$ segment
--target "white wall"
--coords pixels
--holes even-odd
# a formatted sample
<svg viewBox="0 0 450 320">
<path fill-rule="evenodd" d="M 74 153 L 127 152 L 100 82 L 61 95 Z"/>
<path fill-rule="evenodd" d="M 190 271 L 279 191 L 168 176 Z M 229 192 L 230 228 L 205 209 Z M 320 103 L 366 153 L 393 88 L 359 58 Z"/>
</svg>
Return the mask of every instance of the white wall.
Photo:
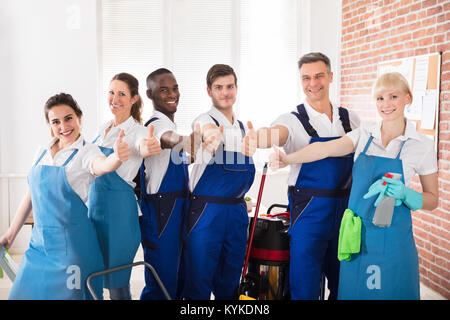
<svg viewBox="0 0 450 320">
<path fill-rule="evenodd" d="M 86 136 L 91 138 L 97 126 L 97 68 L 96 1 L 88 0 L 71 1 L 67 0 L 0 0 L 0 23 L 1 54 L 0 65 L 1 75 L 0 80 L 1 100 L 0 109 L 2 116 L 0 120 L 0 172 L 1 176 L 0 235 L 6 230 L 9 219 L 7 209 L 14 213 L 26 185 L 26 181 L 23 177 L 29 169 L 38 146 L 47 142 L 50 136 L 43 112 L 43 105 L 49 97 L 60 92 L 71 93 L 80 105 L 84 113 L 83 125 Z M 22 178 L 7 179 L 12 173 L 20 174 Z M 8 184 L 11 189 L 9 198 L 5 195 Z M 18 241 L 15 246 L 23 247 L 24 243 Z"/>
<path fill-rule="evenodd" d="M 342 4 L 340 0 L 302 0 L 300 3 L 300 18 L 303 22 L 301 26 L 301 39 L 300 43 L 301 47 L 301 55 L 313 51 L 318 51 L 324 53 L 330 58 L 334 79 L 330 89 L 330 99 L 338 104 L 340 97 L 340 59 L 341 37 L 341 18 Z"/>
</svg>

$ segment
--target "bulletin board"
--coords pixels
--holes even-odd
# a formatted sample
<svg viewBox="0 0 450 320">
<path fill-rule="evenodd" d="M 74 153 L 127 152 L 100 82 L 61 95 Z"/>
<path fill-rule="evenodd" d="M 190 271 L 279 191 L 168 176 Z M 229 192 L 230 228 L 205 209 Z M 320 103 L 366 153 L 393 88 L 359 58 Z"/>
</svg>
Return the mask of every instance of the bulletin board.
<svg viewBox="0 0 450 320">
<path fill-rule="evenodd" d="M 439 53 L 417 56 L 395 60 L 385 61 L 378 64 L 377 73 L 378 78 L 382 73 L 393 72 L 400 72 L 408 81 L 413 94 L 413 102 L 405 108 L 405 117 L 415 123 L 417 131 L 422 133 L 434 141 L 436 150 L 437 150 L 438 136 L 439 112 L 440 71 L 441 61 L 441 53 Z"/>
</svg>

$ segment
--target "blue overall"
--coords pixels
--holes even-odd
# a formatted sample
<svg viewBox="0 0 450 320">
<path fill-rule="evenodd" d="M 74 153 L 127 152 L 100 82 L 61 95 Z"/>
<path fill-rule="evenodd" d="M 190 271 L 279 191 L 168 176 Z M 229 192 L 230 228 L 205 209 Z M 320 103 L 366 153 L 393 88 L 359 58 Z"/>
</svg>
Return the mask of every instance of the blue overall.
<svg viewBox="0 0 450 320">
<path fill-rule="evenodd" d="M 302 164 L 295 186 L 290 186 L 288 195 L 291 218 L 289 231 L 290 239 L 290 263 L 289 280 L 291 299 L 313 300 L 319 298 L 321 274 L 324 273 L 327 278 L 330 292 L 329 299 L 336 299 L 339 275 L 339 263 L 337 256 L 339 229 L 343 213 L 347 207 L 348 198 L 350 191 L 350 183 L 353 160 L 353 153 L 343 157 L 330 157 L 318 161 Z M 300 104 L 297 108 L 298 113 L 294 112 L 305 129 L 307 133 L 311 136 L 310 143 L 333 140 L 340 137 L 320 137 L 310 123 L 304 105 Z M 345 108 L 339 108 L 340 119 L 346 132 L 351 131 L 348 112 Z"/>
<path fill-rule="evenodd" d="M 186 235 L 184 253 L 185 274 L 186 274 L 184 293 L 185 299 L 202 300 L 210 300 L 211 291 L 217 300 L 222 299 L 237 299 L 239 282 L 245 255 L 248 224 L 248 216 L 244 196 L 254 181 L 255 169 L 252 158 L 245 156 L 239 152 L 224 151 L 223 146 L 216 151 L 213 158 L 206 167 L 191 195 L 189 209 L 187 213 Z M 245 130 L 243 125 L 239 120 L 242 136 L 245 136 Z M 213 119 L 219 127 L 218 122 Z"/>
<path fill-rule="evenodd" d="M 133 263 L 134 258 L 140 243 L 140 233 L 138 215 L 137 201 L 132 187 L 114 171 L 96 178 L 90 187 L 88 204 L 89 210 L 89 217 L 94 224 L 103 256 L 105 267 L 107 269 Z M 131 273 L 131 268 L 104 275 L 104 279 L 103 284 L 104 288 L 113 289 L 122 288 L 129 285 Z M 114 152 L 113 148 L 99 147 L 106 157 Z M 97 137 L 93 142 L 97 141 Z"/>
<path fill-rule="evenodd" d="M 145 167 L 143 161 L 140 169 L 141 193 L 139 202 L 142 213 L 140 220 L 142 239 L 142 243 L 144 254 L 144 260 L 152 265 L 156 270 L 170 297 L 175 298 L 178 284 L 178 277 L 181 255 L 182 244 L 181 233 L 186 201 L 189 192 L 188 185 L 188 172 L 187 163 L 183 157 L 184 153 L 177 153 L 172 150 L 168 167 L 157 193 L 153 194 L 147 194 L 145 180 Z M 148 269 L 145 269 L 145 280 L 146 284 L 141 294 L 141 299 L 145 300 L 154 299 L 162 300 L 166 298 Z M 157 119 L 152 117 L 146 126 Z M 176 163 L 171 160 L 178 156 Z"/>
<path fill-rule="evenodd" d="M 88 209 L 83 201 L 67 182 L 65 167 L 79 150 L 75 150 L 62 166 L 37 165 L 47 151 L 45 149 L 29 173 L 28 182 L 30 188 L 34 220 L 30 244 L 22 260 L 10 294 L 9 299 L 51 300 L 56 299 L 92 299 L 86 285 L 86 279 L 90 274 L 103 270 L 104 266 L 98 242 L 93 225 L 88 218 Z M 93 278 L 91 283 L 97 296 L 102 297 L 102 277 Z"/>
<path fill-rule="evenodd" d="M 373 139 L 371 135 L 363 151 L 358 157 L 354 164 L 352 189 L 349 202 L 349 208 L 357 215 L 361 217 L 362 224 L 361 233 L 361 252 L 353 255 L 350 261 L 341 261 L 338 299 L 405 299 L 412 300 L 420 298 L 419 285 L 418 255 L 413 236 L 412 225 L 410 210 L 405 205 L 395 206 L 390 228 L 379 228 L 371 222 L 375 211 L 374 203 L 377 197 L 366 199 L 362 198 L 374 181 L 382 178 L 386 172 L 400 173 L 404 182 L 402 161 L 399 157 L 405 141 L 404 141 L 396 158 L 389 158 L 377 156 L 367 155 L 367 150 Z"/>
</svg>

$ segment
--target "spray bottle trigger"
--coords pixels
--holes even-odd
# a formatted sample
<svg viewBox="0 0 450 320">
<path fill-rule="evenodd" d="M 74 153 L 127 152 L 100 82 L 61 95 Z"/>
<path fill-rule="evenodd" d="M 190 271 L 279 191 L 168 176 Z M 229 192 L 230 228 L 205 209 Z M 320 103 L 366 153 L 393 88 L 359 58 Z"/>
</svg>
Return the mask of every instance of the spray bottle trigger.
<svg viewBox="0 0 450 320">
<path fill-rule="evenodd" d="M 389 178 L 393 178 L 393 175 L 389 173 L 387 173 L 383 176 Z M 382 184 L 383 186 L 387 185 L 387 182 L 385 181 L 384 180 Z"/>
</svg>

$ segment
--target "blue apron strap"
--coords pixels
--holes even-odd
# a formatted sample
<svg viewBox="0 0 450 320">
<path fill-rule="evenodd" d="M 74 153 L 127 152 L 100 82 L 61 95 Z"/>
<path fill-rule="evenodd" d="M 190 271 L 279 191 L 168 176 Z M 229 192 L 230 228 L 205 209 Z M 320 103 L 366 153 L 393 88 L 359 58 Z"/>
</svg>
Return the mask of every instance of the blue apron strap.
<svg viewBox="0 0 450 320">
<path fill-rule="evenodd" d="M 400 149 L 396 158 L 396 159 L 400 159 L 400 155 L 404 145 L 405 145 L 405 144 L 407 140 L 407 139 L 403 141 L 401 145 Z"/>
<path fill-rule="evenodd" d="M 77 149 L 72 152 L 72 153 L 67 159 L 62 166 L 65 167 L 72 159 L 78 151 L 78 149 Z"/>
<path fill-rule="evenodd" d="M 147 196 L 145 180 L 145 167 L 144 163 L 145 159 L 143 159 L 139 170 L 139 174 L 140 192 L 140 196 L 141 198 Z"/>
<path fill-rule="evenodd" d="M 210 116 L 215 123 L 217 127 L 218 126 L 219 128 L 220 125 L 218 121 L 216 119 L 210 115 Z"/>
<path fill-rule="evenodd" d="M 339 107 L 339 117 L 340 119 L 345 132 L 346 133 L 347 133 L 353 130 L 352 129 L 350 125 L 349 113 L 347 109 L 342 107 Z"/>
<path fill-rule="evenodd" d="M 100 133 L 92 142 L 92 143 L 96 143 L 96 142 L 100 136 Z M 84 139 L 83 141 L 83 146 L 84 144 Z"/>
<path fill-rule="evenodd" d="M 241 129 L 242 137 L 245 137 L 245 128 L 243 124 L 240 120 L 237 120 L 240 128 Z M 210 116 L 215 123 L 218 127 L 220 126 L 219 122 L 213 117 L 210 114 Z"/>
<path fill-rule="evenodd" d="M 146 196 L 147 196 L 145 180 L 145 159 L 143 159 L 138 173 L 133 181 L 136 183 L 134 190 L 137 196 L 141 199 Z M 156 120 L 160 119 L 156 117 L 153 117 L 147 121 L 144 126 L 146 127 Z"/>
<path fill-rule="evenodd" d="M 78 151 L 78 149 L 76 149 L 69 157 L 64 163 L 63 166 L 65 166 L 75 155 Z M 39 163 L 45 154 L 47 150 L 45 148 L 37 160 L 34 165 L 35 166 Z M 85 140 L 83 140 L 83 147 L 85 144 Z"/>
<path fill-rule="evenodd" d="M 47 150 L 45 148 L 37 160 L 34 165 L 35 166 L 39 163 L 45 154 Z"/>
<path fill-rule="evenodd" d="M 220 123 L 213 117 L 210 115 L 210 116 L 215 123 L 217 127 L 220 127 Z M 223 150 L 225 145 L 223 141 L 221 145 L 222 146 Z"/>
<path fill-rule="evenodd" d="M 244 138 L 246 134 L 244 125 L 243 124 L 240 120 L 237 120 L 239 124 L 241 131 L 243 139 Z"/>
<path fill-rule="evenodd" d="M 362 153 L 362 154 L 366 154 L 367 151 L 369 146 L 370 146 L 371 143 L 374 137 L 372 136 L 370 136 L 368 140 Z"/>
<path fill-rule="evenodd" d="M 146 127 L 153 122 L 159 119 L 160 118 L 154 117 L 153 117 L 147 121 L 144 126 Z"/>
<path fill-rule="evenodd" d="M 297 111 L 299 112 L 292 111 L 294 112 L 290 112 L 295 115 L 298 119 L 310 137 L 319 137 L 316 131 L 312 126 L 309 121 L 309 117 L 308 116 L 305 108 L 303 104 L 301 104 L 297 106 Z"/>
</svg>

